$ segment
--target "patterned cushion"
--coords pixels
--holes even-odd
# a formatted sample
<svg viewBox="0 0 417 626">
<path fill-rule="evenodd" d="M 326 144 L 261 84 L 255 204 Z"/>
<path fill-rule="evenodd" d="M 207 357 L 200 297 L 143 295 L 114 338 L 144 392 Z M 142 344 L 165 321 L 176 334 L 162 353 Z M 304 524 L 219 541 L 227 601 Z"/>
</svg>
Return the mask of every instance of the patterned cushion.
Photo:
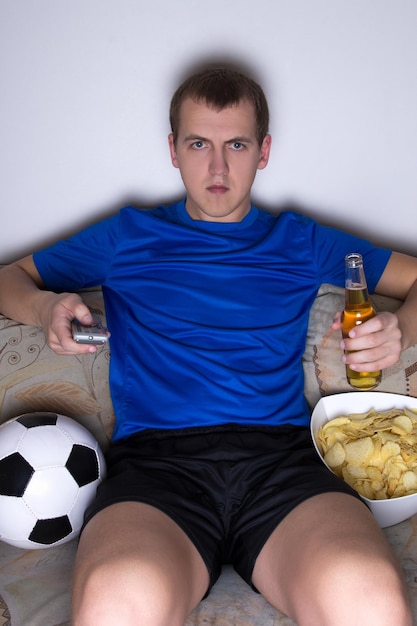
<svg viewBox="0 0 417 626">
<path fill-rule="evenodd" d="M 47 345 L 44 333 L 38 328 L 19 324 L 0 315 L 0 423 L 21 414 L 34 411 L 51 411 L 74 417 L 93 432 L 100 444 L 105 448 L 110 440 L 114 419 L 114 414 L 109 392 L 108 373 L 110 354 L 108 347 L 100 347 L 95 354 L 79 356 L 58 356 Z M 92 290 L 81 293 L 87 305 L 105 319 L 101 290 Z"/>
<path fill-rule="evenodd" d="M 306 348 L 303 361 L 305 373 L 305 393 L 310 406 L 313 407 L 321 397 L 337 393 L 353 391 L 346 379 L 345 372 L 345 367 L 341 360 L 341 352 L 339 347 L 341 336 L 339 331 L 332 331 L 331 326 L 334 312 L 343 309 L 344 303 L 344 290 L 330 285 L 322 285 L 311 311 L 309 325 Z M 417 344 L 402 353 L 400 360 L 393 366 L 384 370 L 378 391 L 395 393 L 417 397 Z M 401 302 L 393 299 L 375 295 L 372 299 L 376 311 L 388 310 L 395 311 Z"/>
</svg>

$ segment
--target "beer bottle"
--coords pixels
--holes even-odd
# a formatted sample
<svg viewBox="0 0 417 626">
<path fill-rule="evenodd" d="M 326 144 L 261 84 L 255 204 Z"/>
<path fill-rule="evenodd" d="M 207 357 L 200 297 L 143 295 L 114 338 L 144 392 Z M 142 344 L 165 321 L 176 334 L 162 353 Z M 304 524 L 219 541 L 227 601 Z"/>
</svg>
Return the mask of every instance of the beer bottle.
<svg viewBox="0 0 417 626">
<path fill-rule="evenodd" d="M 364 270 L 362 256 L 357 253 L 350 253 L 345 258 L 345 308 L 342 314 L 342 334 L 344 338 L 348 336 L 349 331 L 354 327 L 373 317 L 376 313 L 370 301 L 367 286 Z M 357 390 L 364 390 L 369 391 L 376 387 L 381 381 L 381 371 L 363 372 L 353 371 L 346 363 L 346 374 L 349 384 Z"/>
</svg>

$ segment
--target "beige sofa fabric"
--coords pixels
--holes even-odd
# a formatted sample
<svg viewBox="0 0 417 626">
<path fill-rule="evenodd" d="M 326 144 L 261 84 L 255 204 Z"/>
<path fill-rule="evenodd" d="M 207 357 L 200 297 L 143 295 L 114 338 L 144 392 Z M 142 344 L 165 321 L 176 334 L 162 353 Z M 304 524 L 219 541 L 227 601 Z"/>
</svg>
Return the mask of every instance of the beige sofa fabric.
<svg viewBox="0 0 417 626">
<path fill-rule="evenodd" d="M 100 347 L 96 354 L 78 357 L 74 356 L 58 356 L 48 346 L 43 332 L 38 328 L 22 325 L 0 316 L 0 422 L 30 411 L 52 411 L 75 418 L 92 431 L 104 449 L 110 440 L 114 419 L 113 409 L 109 393 L 108 374 L 110 355 L 108 346 Z M 92 290 L 81 293 L 87 305 L 105 319 L 101 290 Z"/>
<path fill-rule="evenodd" d="M 108 383 L 108 371 L 110 356 L 108 345 L 100 348 L 96 354 L 81 357 L 57 356 L 47 346 L 43 332 L 37 328 L 21 325 L 0 316 L 0 423 L 20 414 L 36 410 L 54 411 L 75 418 L 92 431 L 102 446 L 106 448 L 110 439 L 114 418 Z M 23 551 L 0 542 L 0 626 L 70 626 L 70 588 L 72 567 L 77 541 L 44 550 Z M 343 308 L 343 290 L 323 285 L 311 312 L 304 363 L 306 377 L 305 392 L 311 408 L 324 395 L 348 391 L 339 347 L 340 333 L 332 331 L 330 327 L 334 311 Z M 252 591 L 230 567 L 226 567 L 219 581 L 208 598 L 199 605 L 187 621 L 187 626 L 209 624 L 220 626 L 290 626 L 295 623 L 274 610 L 263 598 Z M 384 531 L 399 557 L 406 574 L 417 624 L 417 515 L 409 520 Z M 385 371 L 379 390 L 417 396 L 417 346 L 404 352 L 399 363 Z M 100 289 L 81 293 L 87 304 L 104 317 L 104 308 Z M 375 297 L 375 307 L 395 310 L 399 303 Z M 114 609 L 114 623 L 117 624 L 117 605 Z"/>
</svg>

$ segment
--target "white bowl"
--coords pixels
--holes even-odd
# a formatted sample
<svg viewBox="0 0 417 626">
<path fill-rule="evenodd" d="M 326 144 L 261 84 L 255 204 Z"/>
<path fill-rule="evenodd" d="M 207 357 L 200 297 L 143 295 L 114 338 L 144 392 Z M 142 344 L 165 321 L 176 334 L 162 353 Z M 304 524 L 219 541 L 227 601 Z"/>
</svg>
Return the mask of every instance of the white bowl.
<svg viewBox="0 0 417 626">
<path fill-rule="evenodd" d="M 380 392 L 349 392 L 324 397 L 319 401 L 313 411 L 310 426 L 314 444 L 320 457 L 325 464 L 318 442 L 317 437 L 320 427 L 328 421 L 342 415 L 367 412 L 372 409 L 379 410 L 387 410 L 393 408 L 417 409 L 417 398 L 396 394 Z M 406 496 L 383 500 L 371 500 L 365 497 L 361 496 L 370 508 L 381 528 L 391 526 L 407 519 L 417 512 L 417 493 Z"/>
</svg>

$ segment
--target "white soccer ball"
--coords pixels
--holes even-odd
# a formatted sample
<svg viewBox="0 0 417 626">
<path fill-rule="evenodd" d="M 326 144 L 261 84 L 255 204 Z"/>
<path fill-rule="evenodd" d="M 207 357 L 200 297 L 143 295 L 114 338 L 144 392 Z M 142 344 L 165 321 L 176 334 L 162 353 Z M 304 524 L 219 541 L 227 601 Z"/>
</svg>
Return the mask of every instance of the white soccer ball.
<svg viewBox="0 0 417 626">
<path fill-rule="evenodd" d="M 34 412 L 22 415 L 8 421 L 0 426 L 0 540 L 24 549 L 36 549 L 59 545 L 72 539 L 80 532 L 85 511 L 95 495 L 97 486 L 105 476 L 105 459 L 97 441 L 87 429 L 71 418 L 53 413 Z"/>
</svg>

